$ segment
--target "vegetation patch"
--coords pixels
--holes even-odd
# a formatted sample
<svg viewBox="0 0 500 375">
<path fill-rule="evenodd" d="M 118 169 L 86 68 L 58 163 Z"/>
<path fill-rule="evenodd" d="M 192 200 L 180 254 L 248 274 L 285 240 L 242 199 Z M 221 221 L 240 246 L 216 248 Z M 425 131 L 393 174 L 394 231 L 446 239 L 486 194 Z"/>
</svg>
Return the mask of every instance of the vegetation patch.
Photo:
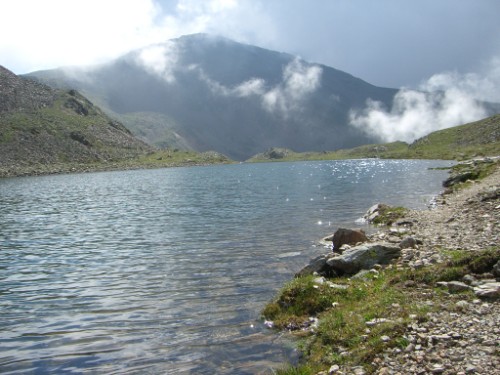
<svg viewBox="0 0 500 375">
<path fill-rule="evenodd" d="M 378 215 L 375 216 L 370 220 L 372 224 L 379 225 L 390 225 L 399 219 L 404 217 L 407 214 L 408 210 L 407 208 L 399 206 L 390 206 L 382 204 L 379 204 L 377 210 Z"/>
<path fill-rule="evenodd" d="M 327 280 L 311 276 L 296 278 L 284 286 L 276 298 L 265 307 L 262 313 L 264 318 L 274 322 L 274 328 L 291 331 L 299 340 L 299 347 L 303 355 L 303 361 L 297 366 L 280 369 L 275 373 L 284 375 L 299 374 L 315 374 L 329 369 L 333 365 L 363 366 L 368 373 L 373 372 L 372 361 L 386 350 L 395 348 L 404 349 L 409 343 L 405 335 L 407 324 L 426 321 L 429 313 L 438 309 L 455 309 L 454 300 L 436 284 L 440 281 L 460 280 L 466 274 L 489 272 L 500 257 L 500 248 L 496 247 L 479 252 L 455 251 L 442 251 L 450 258 L 448 262 L 419 269 L 398 269 L 390 267 L 377 273 L 373 272 L 363 279 L 353 279 L 337 278 Z M 461 299 L 473 299 L 473 293 L 467 293 Z M 432 300 L 432 304 L 425 303 L 423 298 Z"/>
</svg>

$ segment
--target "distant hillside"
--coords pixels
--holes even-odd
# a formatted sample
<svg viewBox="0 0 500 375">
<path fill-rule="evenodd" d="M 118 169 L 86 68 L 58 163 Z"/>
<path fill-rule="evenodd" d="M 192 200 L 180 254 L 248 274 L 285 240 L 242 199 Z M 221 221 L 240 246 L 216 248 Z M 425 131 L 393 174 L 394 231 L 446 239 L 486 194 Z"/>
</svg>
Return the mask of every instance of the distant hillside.
<svg viewBox="0 0 500 375">
<path fill-rule="evenodd" d="M 65 91 L 53 89 L 45 85 L 20 77 L 0 65 L 0 175 L 14 174 L 20 168 L 41 166 L 59 163 L 83 163 L 107 161 L 135 157 L 151 150 L 150 146 L 137 139 L 120 123 L 111 119 L 84 97 L 74 90 Z"/>
<path fill-rule="evenodd" d="M 183 37 L 134 51 L 111 62 L 91 69 L 77 68 L 33 72 L 29 76 L 55 87 L 74 88 L 80 91 L 114 118 L 119 119 L 138 137 L 156 146 L 204 151 L 214 150 L 238 160 L 244 160 L 271 147 L 291 148 L 297 151 L 316 150 L 328 150 L 376 142 L 374 138 L 349 125 L 349 110 L 364 107 L 368 98 L 390 105 L 397 90 L 377 87 L 341 71 L 323 65 L 306 62 L 294 56 L 203 34 L 197 34 Z"/>
<path fill-rule="evenodd" d="M 409 147 L 409 152 L 415 154 L 415 157 L 424 156 L 427 158 L 434 158 L 438 157 L 448 159 L 464 159 L 476 156 L 493 156 L 500 155 L 500 113 L 482 120 L 434 132 L 413 142 Z"/>
<path fill-rule="evenodd" d="M 272 148 L 265 152 L 256 155 L 249 159 L 250 162 L 269 161 L 323 160 L 338 159 L 372 158 L 417 159 L 448 159 L 461 160 L 481 156 L 500 156 L 500 113 L 479 121 L 434 132 L 417 140 L 411 144 L 400 142 L 364 145 L 349 149 L 344 149 L 328 152 L 309 152 L 299 153 L 291 150 L 277 149 Z"/>
</svg>

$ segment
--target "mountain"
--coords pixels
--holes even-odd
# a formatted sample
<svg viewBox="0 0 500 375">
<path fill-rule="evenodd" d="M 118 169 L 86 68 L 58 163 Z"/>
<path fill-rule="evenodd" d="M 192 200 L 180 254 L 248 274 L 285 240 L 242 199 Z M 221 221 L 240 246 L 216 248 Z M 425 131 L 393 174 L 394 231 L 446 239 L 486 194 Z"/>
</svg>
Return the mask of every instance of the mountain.
<svg viewBox="0 0 500 375">
<path fill-rule="evenodd" d="M 24 167 L 47 165 L 62 163 L 84 163 L 114 160 L 135 157 L 151 150 L 152 148 L 132 135 L 130 131 L 120 123 L 110 118 L 83 96 L 74 90 L 65 91 L 53 88 L 26 78 L 20 77 L 0 65 L 0 175 L 17 174 L 12 172 Z"/>
<path fill-rule="evenodd" d="M 244 160 L 273 146 L 293 149 L 297 151 L 316 150 L 329 150 L 372 143 L 376 140 L 349 125 L 348 114 L 352 108 L 363 108 L 368 98 L 390 105 L 397 90 L 377 87 L 343 72 L 324 65 L 309 63 L 291 55 L 204 34 L 196 34 L 182 37 L 134 51 L 106 64 L 87 68 L 76 67 L 34 72 L 27 76 L 55 87 L 77 89 L 106 111 L 110 116 L 123 122 L 136 136 L 149 143 L 157 146 L 201 151 L 214 150 L 238 160 Z"/>
<path fill-rule="evenodd" d="M 500 156 L 500 113 L 481 120 L 433 132 L 409 144 L 402 142 L 364 145 L 348 149 L 342 149 L 331 152 L 312 152 L 298 153 L 291 150 L 271 148 L 265 152 L 257 154 L 250 159 L 251 162 L 274 161 L 321 160 L 366 158 L 420 159 L 449 159 L 462 160 L 482 156 Z"/>
</svg>

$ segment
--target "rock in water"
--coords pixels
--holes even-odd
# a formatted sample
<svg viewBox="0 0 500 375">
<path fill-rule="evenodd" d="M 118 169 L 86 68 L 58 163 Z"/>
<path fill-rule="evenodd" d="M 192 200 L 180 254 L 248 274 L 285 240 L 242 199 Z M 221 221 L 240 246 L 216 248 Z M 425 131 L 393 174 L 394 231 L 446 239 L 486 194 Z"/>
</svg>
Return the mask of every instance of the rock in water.
<svg viewBox="0 0 500 375">
<path fill-rule="evenodd" d="M 332 241 L 333 242 L 334 250 L 338 251 L 342 245 L 346 244 L 350 245 L 354 245 L 360 242 L 365 242 L 368 240 L 364 231 L 360 229 L 353 229 L 339 228 L 334 234 Z"/>
<path fill-rule="evenodd" d="M 322 255 L 317 257 L 310 260 L 309 264 L 299 271 L 295 276 L 298 277 L 303 276 L 310 275 L 316 272 L 316 273 L 321 274 L 325 267 L 326 267 L 326 263 L 328 258 L 324 255 Z"/>
<path fill-rule="evenodd" d="M 401 250 L 399 246 L 389 243 L 382 242 L 378 243 L 372 243 L 360 245 L 347 250 L 342 255 L 327 260 L 327 265 L 331 267 L 338 275 L 353 275 L 363 269 L 371 269 L 376 264 L 388 264 L 391 260 L 400 256 L 401 254 Z"/>
</svg>

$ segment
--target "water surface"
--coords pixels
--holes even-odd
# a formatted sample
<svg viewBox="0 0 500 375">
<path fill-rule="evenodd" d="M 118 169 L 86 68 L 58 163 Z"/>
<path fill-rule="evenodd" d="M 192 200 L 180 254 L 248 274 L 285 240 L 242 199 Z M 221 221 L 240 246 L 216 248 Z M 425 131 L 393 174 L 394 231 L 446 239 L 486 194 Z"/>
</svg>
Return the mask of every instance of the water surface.
<svg viewBox="0 0 500 375">
<path fill-rule="evenodd" d="M 327 250 L 315 245 L 318 239 L 332 232 L 339 226 L 351 226 L 373 203 L 381 202 L 423 209 L 440 189 L 447 172 L 427 169 L 450 163 L 434 161 L 401 161 L 360 160 L 350 161 L 250 164 L 0 179 L 0 372 L 10 374 L 80 373 L 95 374 L 187 374 L 245 374 L 266 373 L 294 355 L 291 345 L 279 335 L 264 328 L 258 313 L 282 285 L 312 257 Z"/>
</svg>

